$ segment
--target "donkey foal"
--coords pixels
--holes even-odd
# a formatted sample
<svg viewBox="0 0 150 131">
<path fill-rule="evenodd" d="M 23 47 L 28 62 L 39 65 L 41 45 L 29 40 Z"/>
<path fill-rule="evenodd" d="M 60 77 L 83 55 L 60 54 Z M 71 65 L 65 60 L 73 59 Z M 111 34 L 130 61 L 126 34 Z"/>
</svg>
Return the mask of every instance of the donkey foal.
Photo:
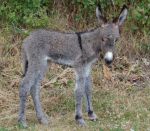
<svg viewBox="0 0 150 131">
<path fill-rule="evenodd" d="M 59 64 L 71 66 L 75 70 L 76 78 L 75 97 L 76 101 L 75 108 L 75 120 L 81 125 L 85 125 L 85 122 L 82 116 L 82 99 L 84 95 L 87 103 L 87 110 L 89 119 L 95 121 L 97 117 L 93 110 L 91 99 L 91 77 L 90 73 L 92 64 L 98 59 L 99 53 L 103 53 L 106 64 L 112 63 L 114 56 L 114 52 L 115 42 L 120 36 L 119 28 L 123 23 L 126 18 L 127 14 L 127 9 L 124 5 L 118 18 L 108 23 L 106 19 L 102 14 L 98 7 L 96 9 L 96 15 L 98 19 L 102 26 L 90 31 L 85 32 L 71 33 L 64 33 L 52 31 L 44 30 L 38 30 L 34 32 L 24 40 L 22 49 L 23 61 L 24 77 L 21 83 L 19 95 L 20 95 L 20 106 L 19 117 L 18 121 L 25 127 L 27 127 L 25 114 L 27 95 L 31 94 L 36 112 L 37 117 L 40 123 L 44 124 L 48 124 L 48 120 L 43 112 L 40 101 L 40 84 L 43 78 L 47 68 L 47 61 L 49 60 Z"/>
</svg>

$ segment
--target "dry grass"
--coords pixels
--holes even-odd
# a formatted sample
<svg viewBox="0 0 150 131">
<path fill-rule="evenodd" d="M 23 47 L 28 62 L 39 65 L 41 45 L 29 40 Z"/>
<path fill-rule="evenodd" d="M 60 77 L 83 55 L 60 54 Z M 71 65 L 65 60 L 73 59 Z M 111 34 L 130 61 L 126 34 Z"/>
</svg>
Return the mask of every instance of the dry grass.
<svg viewBox="0 0 150 131">
<path fill-rule="evenodd" d="M 27 105 L 27 120 L 29 124 L 28 130 L 34 130 L 39 131 L 43 130 L 62 131 L 67 131 L 86 130 L 105 131 L 109 130 L 114 131 L 121 131 L 123 130 L 128 131 L 132 129 L 135 131 L 150 131 L 150 68 L 149 59 L 140 55 L 142 50 L 140 45 L 141 41 L 144 43 L 148 43 L 148 36 L 143 37 L 140 39 L 137 37 L 131 35 L 131 33 L 127 34 L 123 33 L 123 35 L 118 45 L 118 54 L 114 63 L 111 70 L 111 77 L 109 81 L 104 74 L 109 72 L 104 72 L 103 67 L 101 62 L 97 63 L 93 68 L 93 73 L 92 71 L 93 79 L 93 103 L 95 111 L 100 119 L 96 122 L 90 122 L 87 118 L 87 116 L 84 112 L 84 116 L 88 125 L 87 127 L 79 127 L 75 124 L 74 119 L 74 95 L 73 91 L 74 87 L 74 75 L 72 70 L 70 69 L 66 72 L 62 74 L 63 70 L 62 67 L 54 64 L 50 64 L 49 72 L 47 74 L 42 84 L 41 95 L 42 104 L 45 112 L 50 116 L 51 122 L 48 126 L 43 126 L 39 124 L 36 119 L 32 101 L 30 97 L 29 97 Z M 1 30 L 0 35 L 0 56 L 1 54 L 0 63 L 0 131 L 10 130 L 14 130 L 14 131 L 23 129 L 17 125 L 17 121 L 19 100 L 18 92 L 19 88 L 19 81 L 21 80 L 21 76 L 20 49 L 22 40 L 21 36 L 11 34 L 5 30 Z M 65 24 L 61 26 L 65 29 Z"/>
</svg>

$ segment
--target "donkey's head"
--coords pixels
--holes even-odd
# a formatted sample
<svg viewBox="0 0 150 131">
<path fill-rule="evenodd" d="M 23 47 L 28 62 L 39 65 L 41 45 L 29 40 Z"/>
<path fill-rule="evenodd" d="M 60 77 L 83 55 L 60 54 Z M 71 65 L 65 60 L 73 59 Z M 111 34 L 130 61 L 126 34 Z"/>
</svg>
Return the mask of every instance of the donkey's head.
<svg viewBox="0 0 150 131">
<path fill-rule="evenodd" d="M 114 58 L 114 53 L 115 43 L 118 39 L 120 36 L 120 27 L 124 22 L 126 18 L 127 14 L 127 7 L 124 5 L 119 16 L 119 17 L 116 18 L 112 21 L 111 22 L 107 22 L 106 18 L 104 17 L 100 8 L 98 6 L 96 9 L 96 15 L 98 19 L 98 20 L 101 24 L 100 38 L 101 40 L 101 49 L 103 53 L 105 62 L 107 63 L 105 64 L 111 64 Z"/>
</svg>

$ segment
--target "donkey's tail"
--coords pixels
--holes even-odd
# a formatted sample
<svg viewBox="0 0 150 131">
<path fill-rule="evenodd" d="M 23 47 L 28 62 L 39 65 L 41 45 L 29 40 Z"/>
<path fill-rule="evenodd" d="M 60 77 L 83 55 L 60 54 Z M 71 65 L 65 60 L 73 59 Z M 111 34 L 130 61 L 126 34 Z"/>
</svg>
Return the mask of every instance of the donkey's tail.
<svg viewBox="0 0 150 131">
<path fill-rule="evenodd" d="M 28 69 L 28 62 L 26 53 L 24 49 L 22 47 L 22 59 L 23 73 L 23 78 L 25 76 Z"/>
</svg>

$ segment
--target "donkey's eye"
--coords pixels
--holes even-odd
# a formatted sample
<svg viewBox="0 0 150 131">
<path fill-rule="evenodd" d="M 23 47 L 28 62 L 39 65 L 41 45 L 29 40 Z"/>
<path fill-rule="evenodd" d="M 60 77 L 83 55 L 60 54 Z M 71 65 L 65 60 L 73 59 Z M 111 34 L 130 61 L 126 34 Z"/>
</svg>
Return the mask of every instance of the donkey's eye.
<svg viewBox="0 0 150 131">
<path fill-rule="evenodd" d="M 115 41 L 116 43 L 118 40 L 118 38 L 116 38 Z"/>
<path fill-rule="evenodd" d="M 104 42 L 108 41 L 106 40 L 108 39 L 103 37 L 102 40 Z"/>
</svg>

